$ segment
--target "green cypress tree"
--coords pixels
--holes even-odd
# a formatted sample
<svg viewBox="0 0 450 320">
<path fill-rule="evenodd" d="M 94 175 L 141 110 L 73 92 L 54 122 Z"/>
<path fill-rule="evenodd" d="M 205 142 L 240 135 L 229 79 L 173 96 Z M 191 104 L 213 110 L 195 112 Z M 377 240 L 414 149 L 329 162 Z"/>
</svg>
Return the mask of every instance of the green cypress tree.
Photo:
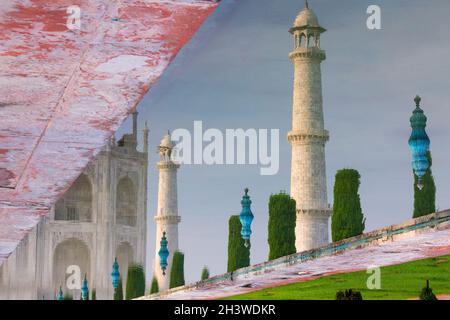
<svg viewBox="0 0 450 320">
<path fill-rule="evenodd" d="M 354 291 L 351 289 L 347 289 L 349 290 L 339 291 L 336 294 L 336 300 L 363 300 L 361 293 L 358 291 Z"/>
<path fill-rule="evenodd" d="M 91 293 L 91 300 L 96 300 L 96 290 L 94 287 Z"/>
<path fill-rule="evenodd" d="M 144 270 L 142 266 L 138 264 L 133 264 L 129 266 L 128 270 L 126 288 L 126 300 L 130 300 L 139 297 L 143 296 L 145 293 L 145 274 Z"/>
<path fill-rule="evenodd" d="M 353 169 L 342 169 L 337 172 L 335 177 L 334 194 L 334 200 L 332 220 L 332 237 L 333 241 L 338 241 L 362 234 L 365 228 L 365 219 L 362 212 L 358 191 L 360 183 L 360 175 L 358 171 Z"/>
<path fill-rule="evenodd" d="M 158 282 L 155 276 L 154 275 L 152 281 L 151 285 L 150 294 L 154 294 L 159 292 L 159 289 Z"/>
<path fill-rule="evenodd" d="M 414 208 L 413 217 L 415 218 L 426 215 L 436 212 L 435 201 L 436 192 L 436 188 L 434 180 L 431 169 L 432 161 L 431 153 L 429 151 L 427 155 L 430 166 L 423 177 L 422 181 L 423 185 L 422 191 L 417 187 L 418 179 L 414 173 Z"/>
<path fill-rule="evenodd" d="M 182 286 L 185 284 L 184 275 L 184 255 L 183 253 L 179 251 L 175 251 L 173 257 L 172 261 L 172 265 L 170 275 L 170 279 L 169 288 L 173 288 L 177 287 Z"/>
<path fill-rule="evenodd" d="M 66 292 L 63 297 L 63 300 L 74 300 L 73 295 L 67 292 Z"/>
<path fill-rule="evenodd" d="M 244 240 L 241 235 L 241 230 L 242 226 L 238 215 L 232 215 L 229 220 L 229 227 L 228 250 L 228 263 L 227 272 L 231 272 L 240 268 L 250 266 L 250 248 L 245 247 Z"/>
<path fill-rule="evenodd" d="M 427 280 L 426 283 L 426 287 L 423 288 L 419 297 L 420 300 L 438 300 L 434 293 L 433 292 L 429 285 L 429 280 Z"/>
<path fill-rule="evenodd" d="M 119 278 L 119 282 L 117 287 L 118 288 L 114 289 L 114 300 L 123 300 L 123 289 L 122 280 L 123 279 Z"/>
<path fill-rule="evenodd" d="M 271 260 L 291 254 L 296 253 L 295 240 L 296 210 L 296 202 L 288 195 L 284 193 L 273 195 L 270 196 L 269 205 L 268 241 L 269 245 L 269 260 Z"/>
<path fill-rule="evenodd" d="M 201 279 L 202 281 L 208 279 L 210 276 L 209 270 L 207 266 L 205 266 L 202 271 L 201 275 Z"/>
</svg>

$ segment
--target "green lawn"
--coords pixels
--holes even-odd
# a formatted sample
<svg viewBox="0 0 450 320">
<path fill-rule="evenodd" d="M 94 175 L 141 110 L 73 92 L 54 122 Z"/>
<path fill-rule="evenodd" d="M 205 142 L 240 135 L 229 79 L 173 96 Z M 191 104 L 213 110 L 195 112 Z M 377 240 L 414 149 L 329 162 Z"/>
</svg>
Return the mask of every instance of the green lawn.
<svg viewBox="0 0 450 320">
<path fill-rule="evenodd" d="M 364 271 L 333 275 L 314 280 L 265 289 L 241 295 L 225 298 L 229 300 L 274 300 L 278 299 L 287 300 L 334 300 L 337 291 L 344 289 L 354 289 L 360 291 L 364 300 L 395 300 L 417 298 L 428 279 L 434 294 L 450 294 L 450 255 L 435 258 L 425 259 L 399 265 L 390 266 L 381 268 L 381 290 L 371 290 L 367 289 L 366 284 L 367 280 L 370 275 Z"/>
</svg>

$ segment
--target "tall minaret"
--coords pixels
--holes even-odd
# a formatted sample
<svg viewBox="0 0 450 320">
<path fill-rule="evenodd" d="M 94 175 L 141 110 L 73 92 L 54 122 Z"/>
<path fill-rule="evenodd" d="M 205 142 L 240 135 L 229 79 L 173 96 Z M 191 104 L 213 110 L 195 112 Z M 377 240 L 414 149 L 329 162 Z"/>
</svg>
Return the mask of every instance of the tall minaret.
<svg viewBox="0 0 450 320">
<path fill-rule="evenodd" d="M 315 248 L 328 243 L 328 226 L 331 213 L 327 200 L 325 152 L 325 144 L 329 137 L 328 131 L 324 129 L 322 98 L 321 63 L 326 57 L 324 51 L 320 49 L 320 34 L 327 31 L 319 25 L 317 17 L 309 7 L 306 0 L 305 7 L 298 15 L 293 26 L 289 31 L 294 37 L 294 50 L 288 55 L 294 65 L 293 111 L 292 118 L 292 130 L 288 134 L 288 140 L 292 147 L 291 178 L 291 197 L 296 200 L 297 211 L 296 232 L 296 248 L 298 252 Z"/>
<path fill-rule="evenodd" d="M 157 279 L 160 292 L 167 290 L 169 288 L 170 272 L 172 265 L 172 260 L 174 252 L 178 249 L 178 225 L 182 218 L 178 214 L 177 191 L 177 172 L 179 165 L 172 161 L 173 144 L 171 140 L 170 132 L 163 137 L 158 149 L 161 159 L 157 164 L 159 172 L 158 199 L 157 213 L 155 217 L 156 225 L 156 239 L 154 269 L 154 275 Z M 160 265 L 160 259 L 158 252 L 160 249 L 160 242 L 163 235 L 165 231 L 168 244 L 169 256 L 167 260 L 168 265 L 164 275 Z"/>
</svg>

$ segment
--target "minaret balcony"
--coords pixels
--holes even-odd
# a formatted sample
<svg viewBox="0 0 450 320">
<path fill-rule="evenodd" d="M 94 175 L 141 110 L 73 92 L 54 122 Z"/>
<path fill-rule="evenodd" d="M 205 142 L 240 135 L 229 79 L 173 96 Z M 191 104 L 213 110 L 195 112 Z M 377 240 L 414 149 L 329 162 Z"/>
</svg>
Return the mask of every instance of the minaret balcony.
<svg viewBox="0 0 450 320">
<path fill-rule="evenodd" d="M 172 224 L 176 224 L 181 222 L 181 217 L 177 215 L 158 215 L 154 217 L 154 218 L 157 223 L 163 222 L 164 223 Z"/>
<path fill-rule="evenodd" d="M 180 165 L 170 160 L 164 160 L 157 163 L 157 168 L 161 170 L 172 170 L 177 169 L 181 166 Z"/>
<path fill-rule="evenodd" d="M 332 211 L 334 211 L 330 208 L 316 209 L 311 209 L 297 208 L 296 212 L 297 218 L 299 218 L 303 216 L 307 216 L 312 217 L 327 219 L 331 217 L 332 215 Z"/>
<path fill-rule="evenodd" d="M 317 60 L 322 61 L 326 59 L 326 55 L 325 51 L 317 47 L 299 47 L 290 52 L 289 57 L 291 60 L 298 59 L 306 59 Z"/>
<path fill-rule="evenodd" d="M 291 143 L 302 143 L 306 144 L 313 143 L 318 143 L 325 144 L 329 139 L 329 133 L 326 129 L 321 133 L 302 132 L 300 131 L 290 131 L 287 136 L 288 141 Z"/>
</svg>

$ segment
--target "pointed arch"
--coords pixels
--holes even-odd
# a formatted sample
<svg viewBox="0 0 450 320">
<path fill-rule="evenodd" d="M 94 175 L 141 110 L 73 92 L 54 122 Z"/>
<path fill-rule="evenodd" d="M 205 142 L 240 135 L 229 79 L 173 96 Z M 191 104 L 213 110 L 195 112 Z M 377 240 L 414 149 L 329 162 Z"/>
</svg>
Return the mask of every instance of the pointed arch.
<svg viewBox="0 0 450 320">
<path fill-rule="evenodd" d="M 55 205 L 55 220 L 76 221 L 92 221 L 92 203 L 93 195 L 91 182 L 87 175 L 81 174 L 66 193 L 64 195 Z"/>
<path fill-rule="evenodd" d="M 80 276 L 82 279 L 86 273 L 88 279 L 90 278 L 91 264 L 90 250 L 87 244 L 82 240 L 75 238 L 70 238 L 63 241 L 56 246 L 53 253 L 53 284 L 54 292 L 58 292 L 57 291 L 61 285 L 63 292 L 69 292 L 79 296 L 80 290 L 71 288 L 67 288 L 67 281 L 70 276 L 72 281 L 76 279 L 73 277 Z M 68 270 L 73 273 L 67 273 Z M 75 271 L 77 274 L 79 270 L 79 274 L 75 275 Z"/>
<path fill-rule="evenodd" d="M 315 35 L 311 33 L 311 34 L 308 35 L 308 47 L 312 47 L 316 46 L 316 39 Z"/>
<path fill-rule="evenodd" d="M 302 32 L 300 36 L 299 47 L 304 47 L 305 45 L 306 39 L 306 35 L 303 33 Z"/>
<path fill-rule="evenodd" d="M 124 177 L 119 180 L 117 187 L 116 196 L 116 223 L 122 225 L 135 226 L 137 217 L 137 199 L 136 188 L 132 180 L 128 177 Z"/>
</svg>

